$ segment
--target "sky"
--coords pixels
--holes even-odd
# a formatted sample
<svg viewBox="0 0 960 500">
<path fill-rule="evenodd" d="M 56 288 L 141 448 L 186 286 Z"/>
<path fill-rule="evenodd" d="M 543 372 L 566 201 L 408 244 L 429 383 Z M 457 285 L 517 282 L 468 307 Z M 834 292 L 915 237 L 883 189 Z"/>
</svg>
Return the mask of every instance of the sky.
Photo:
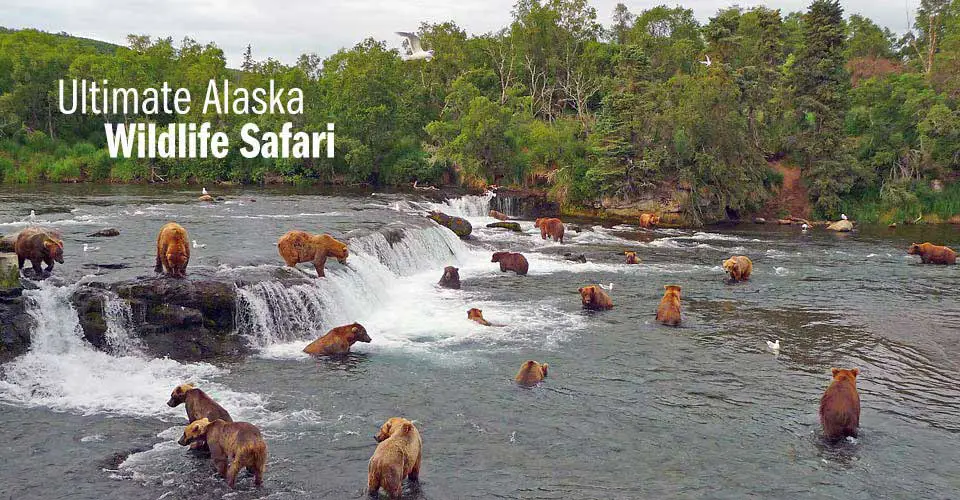
<svg viewBox="0 0 960 500">
<path fill-rule="evenodd" d="M 394 31 L 415 31 L 421 22 L 453 21 L 473 35 L 497 30 L 510 24 L 513 0 L 335 0 L 10 0 L 0 0 L 0 25 L 9 28 L 34 28 L 56 33 L 64 31 L 74 35 L 125 45 L 126 34 L 145 34 L 154 37 L 172 37 L 176 42 L 187 36 L 201 43 L 214 42 L 225 51 L 230 68 L 239 66 L 244 48 L 250 43 L 256 60 L 272 57 L 286 63 L 293 63 L 301 53 L 315 53 L 324 57 L 369 37 L 387 41 L 389 47 L 399 47 L 400 41 Z M 702 23 L 721 9 L 736 4 L 748 8 L 759 4 L 781 9 L 782 13 L 805 9 L 811 0 L 622 0 L 633 13 L 661 4 L 691 8 Z M 840 0 L 846 15 L 859 13 L 898 33 L 905 32 L 920 0 Z M 618 0 L 590 0 L 603 24 L 609 27 L 612 11 Z"/>
</svg>

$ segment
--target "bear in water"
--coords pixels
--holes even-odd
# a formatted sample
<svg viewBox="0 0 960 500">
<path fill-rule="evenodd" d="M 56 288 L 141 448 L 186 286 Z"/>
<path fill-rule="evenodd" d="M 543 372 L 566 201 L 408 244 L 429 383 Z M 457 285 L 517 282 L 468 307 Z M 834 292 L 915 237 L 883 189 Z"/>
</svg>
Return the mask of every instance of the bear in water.
<svg viewBox="0 0 960 500">
<path fill-rule="evenodd" d="M 578 289 L 580 294 L 583 307 L 589 310 L 608 310 L 613 308 L 612 300 L 606 292 L 596 285 L 590 285 Z"/>
<path fill-rule="evenodd" d="M 722 265 L 723 269 L 729 274 L 732 281 L 735 282 L 744 281 L 748 280 L 752 271 L 752 261 L 746 256 L 739 255 L 737 256 L 733 256 L 723 262 Z"/>
<path fill-rule="evenodd" d="M 539 383 L 547 376 L 548 368 L 548 364 L 546 363 L 541 364 L 532 360 L 528 360 L 522 364 L 514 380 L 518 384 L 525 387 L 532 387 Z"/>
<path fill-rule="evenodd" d="M 645 213 L 640 215 L 639 219 L 639 223 L 640 227 L 645 228 L 650 228 L 659 225 L 660 221 L 660 215 Z"/>
<path fill-rule="evenodd" d="M 626 264 L 640 264 L 640 260 L 637 256 L 635 251 L 625 251 L 624 254 L 626 256 L 625 260 Z"/>
<path fill-rule="evenodd" d="M 39 280 L 46 274 L 51 273 L 56 263 L 64 263 L 63 254 L 63 243 L 57 232 L 35 227 L 25 229 L 19 233 L 14 244 L 14 250 L 18 259 L 18 269 L 22 270 L 26 260 L 30 262 L 35 275 Z M 46 264 L 47 268 L 43 270 L 41 263 Z"/>
<path fill-rule="evenodd" d="M 182 384 L 174 389 L 167 404 L 170 407 L 175 407 L 185 403 L 185 408 L 189 423 L 204 418 L 213 421 L 219 419 L 228 422 L 232 422 L 232 418 L 227 411 L 204 392 L 190 384 Z M 191 449 L 207 450 L 207 445 L 203 439 L 199 438 L 190 445 Z"/>
<path fill-rule="evenodd" d="M 372 341 L 364 327 L 358 323 L 337 327 L 332 329 L 323 336 L 312 342 L 303 349 L 303 352 L 314 356 L 348 354 L 353 343 L 360 342 L 368 343 Z"/>
<path fill-rule="evenodd" d="M 372 496 L 378 495 L 381 486 L 391 499 L 399 499 L 402 493 L 403 479 L 407 478 L 411 481 L 418 481 L 422 460 L 422 439 L 415 425 L 409 420 L 395 416 L 385 422 L 375 437 L 378 444 L 374 453 L 368 463 L 368 494 Z"/>
<path fill-rule="evenodd" d="M 666 325 L 673 326 L 678 326 L 681 322 L 681 287 L 677 285 L 664 285 L 665 293 L 658 307 L 656 315 L 656 320 Z"/>
<path fill-rule="evenodd" d="M 453 266 L 446 266 L 442 277 L 438 284 L 440 287 L 454 289 L 460 289 L 461 285 L 459 273 L 457 268 Z"/>
<path fill-rule="evenodd" d="M 856 385 L 856 379 L 859 373 L 859 368 L 844 369 L 832 368 L 832 382 L 821 398 L 819 413 L 824 437 L 827 441 L 835 442 L 848 436 L 857 437 L 860 417 L 860 400 Z"/>
<path fill-rule="evenodd" d="M 535 222 L 535 227 L 541 229 L 541 237 L 545 240 L 549 237 L 558 242 L 563 243 L 563 238 L 565 227 L 561 220 L 557 218 L 538 218 Z"/>
<path fill-rule="evenodd" d="M 281 236 L 277 243 L 279 253 L 288 267 L 294 267 L 299 263 L 312 262 L 315 267 L 318 277 L 324 277 L 325 264 L 328 256 L 336 258 L 341 264 L 345 264 L 349 254 L 347 245 L 326 234 L 315 235 L 302 231 L 292 230 Z"/>
<path fill-rule="evenodd" d="M 171 222 L 162 227 L 158 235 L 156 261 L 154 272 L 159 273 L 166 273 L 169 277 L 182 278 L 186 277 L 186 270 L 190 257 L 190 242 L 187 231 L 177 223 Z"/>
<path fill-rule="evenodd" d="M 501 252 L 495 252 L 492 256 L 491 262 L 500 262 L 500 272 L 513 271 L 518 275 L 526 275 L 528 270 L 528 263 L 525 257 L 521 253 Z"/>
<path fill-rule="evenodd" d="M 484 326 L 493 326 L 488 321 L 483 318 L 482 314 L 482 310 L 476 308 L 472 308 L 467 311 L 467 318 L 480 324 Z"/>
<path fill-rule="evenodd" d="M 190 445 L 198 440 L 203 439 L 209 446 L 213 463 L 220 475 L 226 479 L 229 487 L 234 488 L 237 475 L 242 467 L 254 475 L 256 487 L 262 485 L 267 459 L 267 446 L 258 428 L 246 422 L 227 422 L 223 420 L 210 421 L 206 417 L 188 424 L 178 442 L 182 446 Z"/>
<path fill-rule="evenodd" d="M 920 244 L 913 243 L 907 253 L 911 255 L 919 255 L 923 264 L 956 264 L 957 253 L 949 247 L 934 245 L 928 242 Z"/>
</svg>

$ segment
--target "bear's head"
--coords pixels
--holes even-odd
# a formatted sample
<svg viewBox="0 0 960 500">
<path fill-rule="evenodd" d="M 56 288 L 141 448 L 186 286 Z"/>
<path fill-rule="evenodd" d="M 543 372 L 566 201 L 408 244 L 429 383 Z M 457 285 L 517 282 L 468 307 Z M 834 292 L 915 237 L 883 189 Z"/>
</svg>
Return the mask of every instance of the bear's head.
<svg viewBox="0 0 960 500">
<path fill-rule="evenodd" d="M 363 326 L 358 323 L 353 323 L 350 327 L 349 333 L 353 338 L 353 342 L 358 342 L 356 341 L 367 343 L 371 342 L 371 339 L 368 334 L 366 330 Z"/>
<path fill-rule="evenodd" d="M 471 320 L 483 319 L 482 312 L 482 310 L 477 308 L 472 308 L 467 311 L 467 318 Z"/>
<path fill-rule="evenodd" d="M 167 404 L 171 407 L 175 407 L 181 404 L 185 401 L 186 396 L 189 391 L 194 389 L 194 385 L 186 383 L 178 386 L 172 391 L 171 396 Z"/>
<path fill-rule="evenodd" d="M 402 417 L 392 417 L 385 422 L 381 427 L 379 431 L 375 436 L 376 442 L 381 442 L 390 437 L 396 434 L 408 433 L 412 430 L 413 426 L 412 422 Z"/>
<path fill-rule="evenodd" d="M 913 243 L 908 250 L 907 254 L 914 255 L 918 255 L 922 253 L 923 249 L 923 244 Z"/>
<path fill-rule="evenodd" d="M 178 444 L 182 446 L 186 446 L 201 438 L 205 438 L 208 428 L 211 423 L 208 418 L 203 418 L 194 421 L 189 424 L 186 427 L 182 436 L 178 441 Z"/>
<path fill-rule="evenodd" d="M 446 266 L 444 270 L 444 275 L 443 273 L 442 281 L 447 282 L 459 282 L 460 279 L 457 267 L 451 266 Z"/>
<path fill-rule="evenodd" d="M 652 225 L 657 225 L 659 224 L 661 219 L 659 215 L 652 215 L 650 219 L 651 226 Z"/>
<path fill-rule="evenodd" d="M 46 250 L 51 259 L 55 260 L 57 263 L 64 264 L 63 253 L 63 242 L 52 238 L 46 238 L 43 243 Z"/>
<path fill-rule="evenodd" d="M 334 239 L 332 247 L 328 250 L 328 254 L 335 257 L 342 264 L 346 264 L 349 253 L 347 245 L 339 241 Z"/>
<path fill-rule="evenodd" d="M 543 220 L 545 219 L 543 218 L 537 218 L 535 221 L 535 228 L 540 228 Z"/>
<path fill-rule="evenodd" d="M 508 253 L 510 252 L 497 252 L 493 253 L 491 262 L 500 262 L 502 258 L 510 254 Z"/>
<path fill-rule="evenodd" d="M 582 301 L 584 304 L 588 304 L 593 303 L 595 296 L 597 292 L 596 287 L 592 285 L 579 288 L 578 290 L 581 296 Z"/>
<path fill-rule="evenodd" d="M 171 245 L 166 253 L 166 257 L 172 271 L 176 271 L 172 274 L 181 275 L 183 270 L 185 270 L 189 259 L 185 249 L 181 248 L 177 245 Z"/>
<path fill-rule="evenodd" d="M 548 368 L 548 364 L 546 363 L 541 364 L 537 362 L 532 360 L 528 360 L 525 364 L 525 371 L 534 373 L 538 370 L 543 378 L 547 377 Z"/>
<path fill-rule="evenodd" d="M 729 273 L 733 273 L 738 271 L 739 266 L 738 262 L 735 258 L 731 257 L 723 262 L 722 266 L 725 272 Z"/>
<path fill-rule="evenodd" d="M 636 256 L 636 252 L 632 251 L 625 251 L 624 254 L 626 256 L 629 258 L 635 258 Z"/>
<path fill-rule="evenodd" d="M 859 373 L 859 368 L 847 369 L 832 368 L 831 372 L 834 382 L 838 382 L 847 381 L 855 385 L 857 377 Z"/>
<path fill-rule="evenodd" d="M 665 285 L 664 288 L 666 292 L 665 295 L 675 296 L 680 299 L 681 291 L 681 286 L 677 285 Z"/>
</svg>

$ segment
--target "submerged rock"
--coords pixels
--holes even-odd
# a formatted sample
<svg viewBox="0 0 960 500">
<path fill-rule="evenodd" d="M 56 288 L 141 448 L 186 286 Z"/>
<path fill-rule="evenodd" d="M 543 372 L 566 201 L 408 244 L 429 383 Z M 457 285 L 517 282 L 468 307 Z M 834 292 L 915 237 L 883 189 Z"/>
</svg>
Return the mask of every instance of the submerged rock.
<svg viewBox="0 0 960 500">
<path fill-rule="evenodd" d="M 428 217 L 443 226 L 446 227 L 455 233 L 459 238 L 467 238 L 472 232 L 472 226 L 469 221 L 459 217 L 450 216 L 439 212 L 432 212 Z"/>
<path fill-rule="evenodd" d="M 756 224 L 764 224 L 766 223 L 766 219 L 762 217 L 755 217 L 753 221 Z"/>
<path fill-rule="evenodd" d="M 829 225 L 826 229 L 841 232 L 850 232 L 853 228 L 853 223 L 848 220 L 840 220 Z"/>
<path fill-rule="evenodd" d="M 495 223 L 490 223 L 485 227 L 492 228 L 501 228 L 506 229 L 517 232 L 521 232 L 522 230 L 519 223 L 513 222 L 497 222 Z"/>
<path fill-rule="evenodd" d="M 88 235 L 88 237 L 114 237 L 119 236 L 120 232 L 114 228 L 107 228 Z"/>
</svg>

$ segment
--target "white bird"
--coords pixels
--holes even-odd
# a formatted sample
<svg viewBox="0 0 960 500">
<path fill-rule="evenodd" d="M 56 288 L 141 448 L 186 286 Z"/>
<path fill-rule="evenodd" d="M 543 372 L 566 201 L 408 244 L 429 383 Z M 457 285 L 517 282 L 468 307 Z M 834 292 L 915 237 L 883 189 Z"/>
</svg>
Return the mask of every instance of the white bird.
<svg viewBox="0 0 960 500">
<path fill-rule="evenodd" d="M 36 220 L 37 216 L 36 215 L 35 210 L 31 210 L 29 217 L 30 220 Z"/>
<path fill-rule="evenodd" d="M 801 228 L 803 232 L 806 232 L 809 228 L 808 224 L 804 223 L 803 223 L 801 227 Z"/>
<path fill-rule="evenodd" d="M 206 244 L 198 244 L 196 240 L 192 240 L 192 248 L 205 248 L 206 246 Z"/>
<path fill-rule="evenodd" d="M 209 194 L 205 187 L 203 187 L 202 190 L 202 195 L 207 195 Z"/>
<path fill-rule="evenodd" d="M 766 341 L 767 347 L 771 350 L 777 352 L 780 350 L 780 343 L 778 338 L 777 340 L 773 341 Z"/>
<path fill-rule="evenodd" d="M 416 34 L 408 32 L 396 32 L 396 34 L 406 38 L 410 49 L 410 53 L 401 54 L 401 59 L 405 61 L 423 59 L 430 61 L 434 55 L 434 50 L 423 51 L 420 39 Z"/>
<path fill-rule="evenodd" d="M 599 286 L 603 289 L 608 291 L 612 291 L 614 285 L 612 282 L 607 285 L 600 284 Z"/>
<path fill-rule="evenodd" d="M 99 251 L 100 247 L 99 246 L 93 247 L 89 246 L 88 244 L 84 243 L 83 246 L 83 252 L 88 252 Z"/>
<path fill-rule="evenodd" d="M 712 62 L 708 54 L 704 56 L 707 58 L 703 61 L 699 61 L 699 62 L 707 67 L 710 67 L 712 64 Z"/>
<path fill-rule="evenodd" d="M 844 214 L 842 212 L 841 217 L 841 219 L 844 220 L 848 220 L 848 217 Z"/>
</svg>

